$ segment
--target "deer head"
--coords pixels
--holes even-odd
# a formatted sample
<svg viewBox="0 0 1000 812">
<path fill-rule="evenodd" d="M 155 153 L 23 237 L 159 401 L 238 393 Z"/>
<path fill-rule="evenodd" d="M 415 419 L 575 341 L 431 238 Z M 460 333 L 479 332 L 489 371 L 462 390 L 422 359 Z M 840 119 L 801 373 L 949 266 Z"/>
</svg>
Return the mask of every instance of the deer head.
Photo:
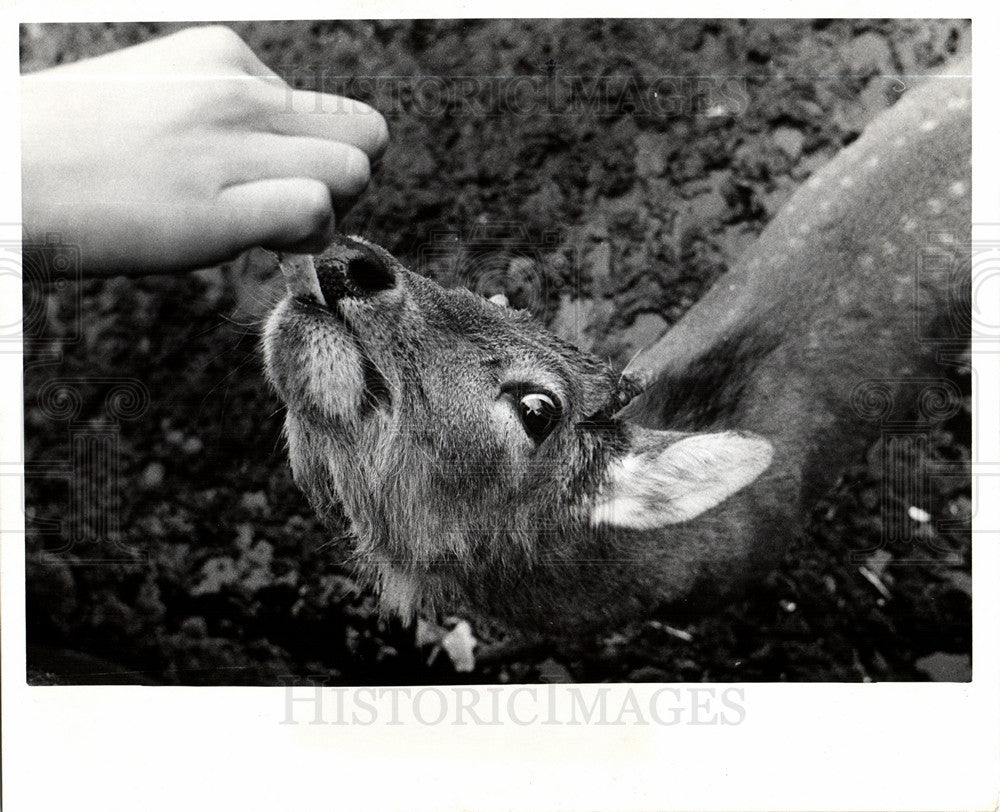
<svg viewBox="0 0 1000 812">
<path fill-rule="evenodd" d="M 602 586 L 618 590 L 656 577 L 623 571 L 670 558 L 670 528 L 706 513 L 757 478 L 769 465 L 773 449 L 762 437 L 731 431 L 692 433 L 653 430 L 621 420 L 617 412 L 643 389 L 638 382 L 554 336 L 526 314 L 460 289 L 446 289 L 405 269 L 387 251 L 358 238 L 344 238 L 314 260 L 302 257 L 282 263 L 290 294 L 272 312 L 263 338 L 267 375 L 287 408 L 286 431 L 293 474 L 319 515 L 327 517 L 339 502 L 354 525 L 358 570 L 377 589 L 383 609 L 409 619 L 419 609 L 466 603 L 498 617 L 530 613 L 580 598 L 601 603 Z"/>
</svg>

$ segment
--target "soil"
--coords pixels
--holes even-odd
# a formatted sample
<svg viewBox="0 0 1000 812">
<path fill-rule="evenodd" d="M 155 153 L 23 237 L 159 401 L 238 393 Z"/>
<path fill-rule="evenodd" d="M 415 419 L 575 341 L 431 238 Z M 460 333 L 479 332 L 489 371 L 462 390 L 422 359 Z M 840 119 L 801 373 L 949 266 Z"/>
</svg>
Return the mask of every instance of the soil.
<svg viewBox="0 0 1000 812">
<path fill-rule="evenodd" d="M 776 571 L 730 607 L 708 616 L 651 615 L 643 622 L 570 647 L 500 638 L 473 618 L 475 667 L 462 672 L 462 617 L 426 618 L 412 629 L 378 618 L 372 597 L 357 588 L 348 565 L 348 527 L 321 528 L 291 480 L 281 437 L 283 410 L 263 380 L 258 345 L 261 320 L 281 292 L 272 258 L 257 250 L 226 266 L 181 276 L 25 285 L 25 412 L 28 668 L 31 683 L 273 684 L 312 676 L 333 685 L 562 681 L 801 681 L 968 680 L 971 673 L 970 384 L 967 358 L 953 366 L 964 402 L 908 463 L 933 484 L 917 504 L 896 475 L 882 478 L 884 453 L 876 444 L 821 504 Z M 501 290 L 562 333 L 620 364 L 670 326 L 754 239 L 797 185 L 851 140 L 898 95 L 898 84 L 879 75 L 922 73 L 968 45 L 969 29 L 963 21 L 509 21 L 233 23 L 261 59 L 297 86 L 358 95 L 385 112 L 394 138 L 366 196 L 342 227 L 382 243 L 411 266 L 447 284 L 462 283 L 488 294 Z M 27 25 L 21 31 L 21 68 L 30 71 L 120 48 L 175 29 L 177 24 Z M 884 529 L 901 528 L 890 543 Z"/>
</svg>

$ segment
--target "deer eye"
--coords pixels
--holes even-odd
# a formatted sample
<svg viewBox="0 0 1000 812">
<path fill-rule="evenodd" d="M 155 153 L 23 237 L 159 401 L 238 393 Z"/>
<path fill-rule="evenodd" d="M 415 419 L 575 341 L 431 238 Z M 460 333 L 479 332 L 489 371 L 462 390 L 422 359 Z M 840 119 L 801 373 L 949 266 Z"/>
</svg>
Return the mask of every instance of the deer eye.
<svg viewBox="0 0 1000 812">
<path fill-rule="evenodd" d="M 518 412 L 525 430 L 535 443 L 539 444 L 552 432 L 562 415 L 562 410 L 556 398 L 546 393 L 538 392 L 530 392 L 521 395 L 518 401 Z"/>
</svg>

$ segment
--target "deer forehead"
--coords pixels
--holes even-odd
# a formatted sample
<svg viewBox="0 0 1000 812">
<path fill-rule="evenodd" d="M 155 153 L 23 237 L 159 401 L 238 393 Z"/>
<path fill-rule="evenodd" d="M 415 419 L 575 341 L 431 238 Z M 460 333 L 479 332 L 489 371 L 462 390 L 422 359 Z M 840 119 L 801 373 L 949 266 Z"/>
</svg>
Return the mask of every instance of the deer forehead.
<svg viewBox="0 0 1000 812">
<path fill-rule="evenodd" d="M 357 327 L 371 353 L 389 369 L 402 369 L 401 382 L 404 387 L 422 381 L 435 384 L 426 394 L 431 401 L 449 402 L 463 392 L 493 397 L 503 382 L 517 382 L 539 387 L 556 394 L 568 408 L 576 402 L 583 410 L 595 400 L 608 397 L 615 384 L 610 367 L 560 341 L 524 311 L 516 311 L 490 302 L 464 289 L 446 289 L 406 271 L 406 290 L 401 313 L 371 311 Z M 386 332 L 393 334 L 407 352 L 385 341 Z"/>
</svg>

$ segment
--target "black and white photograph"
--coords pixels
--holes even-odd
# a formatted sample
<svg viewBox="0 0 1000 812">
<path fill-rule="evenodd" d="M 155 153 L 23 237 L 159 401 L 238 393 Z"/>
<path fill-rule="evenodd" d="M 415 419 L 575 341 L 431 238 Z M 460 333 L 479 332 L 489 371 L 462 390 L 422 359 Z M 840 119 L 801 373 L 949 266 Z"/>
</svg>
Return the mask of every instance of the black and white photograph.
<svg viewBox="0 0 1000 812">
<path fill-rule="evenodd" d="M 18 22 L 21 218 L 0 250 L 21 275 L 21 323 L 1 329 L 23 372 L 19 415 L 4 414 L 4 433 L 20 432 L 22 459 L 4 459 L 4 474 L 17 479 L 24 505 L 3 504 L 4 546 L 23 517 L 23 675 L 30 698 L 73 686 L 128 686 L 132 699 L 175 688 L 268 688 L 280 726 L 383 723 L 373 700 L 402 687 L 418 726 L 464 725 L 462 708 L 519 727 L 514 694 L 544 705 L 548 724 L 738 727 L 751 716 L 754 687 L 938 683 L 973 692 L 973 525 L 995 495 L 995 476 L 975 476 L 985 434 L 973 426 L 984 406 L 976 353 L 993 340 L 997 238 L 977 239 L 973 163 L 974 51 L 980 25 L 965 17 L 512 18 L 494 18 Z M 446 689 L 487 703 L 429 710 Z"/>
<path fill-rule="evenodd" d="M 28 673 L 36 682 L 273 685 L 284 675 L 322 675 L 339 684 L 583 682 L 968 680 L 971 674 L 969 271 L 970 130 L 969 25 L 963 21 L 437 21 L 243 23 L 230 26 L 24 25 L 25 213 L 38 218 L 39 249 L 25 260 L 25 399 Z M 66 124 L 45 121 L 47 95 L 132 103 Z M 66 156 L 45 138 L 66 128 L 74 146 Z"/>
</svg>

